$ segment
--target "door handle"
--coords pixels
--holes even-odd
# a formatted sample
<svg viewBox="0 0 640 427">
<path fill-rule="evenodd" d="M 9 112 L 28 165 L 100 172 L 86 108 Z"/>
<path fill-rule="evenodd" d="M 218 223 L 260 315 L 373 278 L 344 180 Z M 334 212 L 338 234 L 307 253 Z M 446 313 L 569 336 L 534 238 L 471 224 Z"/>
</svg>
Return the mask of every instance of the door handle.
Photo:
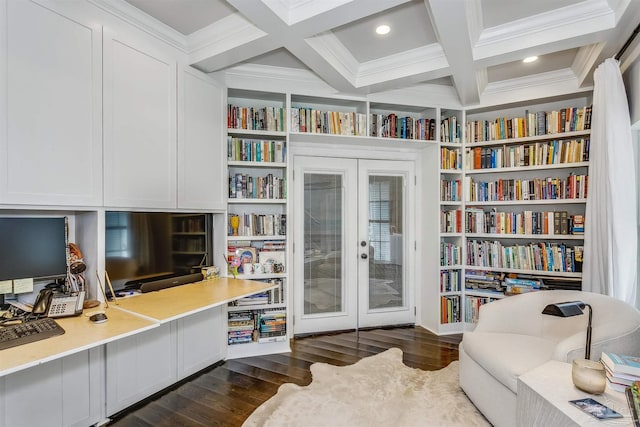
<svg viewBox="0 0 640 427">
<path fill-rule="evenodd" d="M 365 253 L 362 253 L 360 257 L 363 259 L 367 259 L 368 257 L 369 256 Z"/>
</svg>

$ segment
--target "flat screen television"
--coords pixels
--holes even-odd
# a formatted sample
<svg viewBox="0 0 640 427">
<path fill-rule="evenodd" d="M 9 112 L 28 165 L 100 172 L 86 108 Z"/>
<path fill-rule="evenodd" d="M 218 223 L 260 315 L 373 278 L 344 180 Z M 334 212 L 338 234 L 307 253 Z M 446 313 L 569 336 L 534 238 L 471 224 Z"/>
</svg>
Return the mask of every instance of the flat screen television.
<svg viewBox="0 0 640 427">
<path fill-rule="evenodd" d="M 8 280 L 28 278 L 39 279 L 61 278 L 66 276 L 67 270 L 66 239 L 66 217 L 0 217 L 0 280 Z"/>
<path fill-rule="evenodd" d="M 212 222 L 211 214 L 195 213 L 140 212 L 107 211 L 105 219 L 105 268 L 115 292 L 130 289 L 153 290 L 190 282 L 200 271 L 201 266 L 211 265 L 213 241 Z M 162 286 L 154 287 L 154 283 Z"/>
</svg>

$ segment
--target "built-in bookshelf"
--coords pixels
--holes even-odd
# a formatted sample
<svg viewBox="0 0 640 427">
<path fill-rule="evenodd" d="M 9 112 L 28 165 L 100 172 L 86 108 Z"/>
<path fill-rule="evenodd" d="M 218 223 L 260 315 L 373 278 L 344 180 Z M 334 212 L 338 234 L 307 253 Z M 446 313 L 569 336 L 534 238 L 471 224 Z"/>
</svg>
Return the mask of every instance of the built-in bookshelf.
<svg viewBox="0 0 640 427">
<path fill-rule="evenodd" d="M 226 255 L 228 266 L 227 275 L 270 283 L 274 287 L 264 293 L 248 296 L 232 302 L 227 306 L 228 326 L 228 358 L 233 358 L 288 351 L 287 304 L 288 293 L 287 230 L 287 181 L 288 115 L 285 95 L 263 92 L 234 90 L 230 89 L 228 95 L 227 165 L 228 173 L 228 193 Z"/>
<path fill-rule="evenodd" d="M 464 116 L 462 111 L 454 111 L 442 110 L 440 115 L 439 134 L 440 163 L 439 167 L 440 189 L 440 264 L 440 314 L 438 332 L 453 332 L 459 329 L 458 325 L 462 323 L 463 295 L 462 291 L 464 258 L 463 219 L 463 162 L 462 149 Z"/>
<path fill-rule="evenodd" d="M 456 280 L 460 280 L 461 298 L 458 332 L 474 326 L 482 305 L 512 295 L 544 288 L 580 288 L 582 262 L 586 199 L 588 195 L 588 176 L 591 108 L 589 98 L 584 98 L 493 110 L 465 111 L 464 140 L 461 150 L 462 173 L 457 175 L 444 167 L 453 165 L 455 145 L 442 147 L 441 184 L 441 242 L 449 243 L 445 249 L 461 245 L 463 264 L 459 273 L 452 274 L 452 268 L 441 269 L 440 288 L 443 298 L 457 294 Z M 441 302 L 442 332 L 450 331 L 450 307 Z M 455 241 L 459 226 L 461 239 Z"/>
</svg>

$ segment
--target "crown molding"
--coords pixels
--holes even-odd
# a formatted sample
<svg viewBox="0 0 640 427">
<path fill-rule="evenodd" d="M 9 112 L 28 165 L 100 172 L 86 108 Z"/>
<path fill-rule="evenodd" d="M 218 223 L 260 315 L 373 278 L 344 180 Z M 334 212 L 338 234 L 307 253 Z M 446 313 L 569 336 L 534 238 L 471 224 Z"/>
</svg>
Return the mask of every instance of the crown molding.
<svg viewBox="0 0 640 427">
<path fill-rule="evenodd" d="M 607 0 L 608 5 L 614 12 L 616 19 L 616 23 L 617 23 L 631 3 L 632 0 Z"/>
<path fill-rule="evenodd" d="M 234 48 L 268 36 L 268 34 L 258 28 L 240 14 L 234 13 L 202 29 L 195 32 L 187 37 L 187 48 L 189 56 L 189 63 L 193 64 Z"/>
<path fill-rule="evenodd" d="M 239 88 L 255 90 L 283 92 L 288 93 L 294 93 L 304 95 L 317 95 L 321 94 L 330 95 L 335 95 L 337 91 L 314 73 L 308 70 L 284 67 L 253 64 L 242 64 L 214 74 L 219 74 L 229 88 Z"/>
<path fill-rule="evenodd" d="M 355 85 L 360 64 L 347 48 L 345 47 L 333 33 L 329 31 L 310 38 L 305 39 L 306 43 L 353 86 Z"/>
<path fill-rule="evenodd" d="M 511 51 L 518 50 L 605 30 L 615 27 L 616 21 L 614 12 L 605 0 L 587 0 L 575 5 L 568 6 L 486 29 L 481 34 L 474 48 L 474 61 L 487 58 Z"/>
<path fill-rule="evenodd" d="M 423 46 L 367 62 L 361 64 L 358 70 L 356 82 L 356 87 L 360 87 L 367 86 L 387 81 L 442 69 L 449 67 L 448 61 L 440 44 L 434 43 L 429 45 Z"/>
<path fill-rule="evenodd" d="M 409 87 L 380 92 L 368 95 L 367 98 L 370 102 L 393 103 L 400 105 L 418 106 L 427 108 L 432 107 L 438 107 L 450 109 L 463 109 L 454 86 L 431 84 L 420 84 Z"/>
<path fill-rule="evenodd" d="M 480 97 L 480 107 L 505 104 L 516 102 L 520 102 L 525 99 L 531 99 L 531 100 L 575 93 L 582 93 L 591 91 L 594 87 L 580 87 L 578 80 L 570 67 L 563 69 L 530 76 L 489 83 Z"/>
<path fill-rule="evenodd" d="M 476 81 L 479 93 L 480 93 L 484 92 L 488 84 L 488 75 L 487 70 L 486 68 L 482 68 L 478 70 L 476 70 Z"/>
<path fill-rule="evenodd" d="M 571 66 L 571 68 L 578 80 L 578 84 L 581 85 L 590 74 L 594 66 L 605 46 L 605 43 L 595 43 L 579 48 L 575 58 Z"/>
<path fill-rule="evenodd" d="M 136 8 L 123 0 L 87 0 L 87 1 L 123 21 L 135 27 L 181 51 L 186 53 L 188 45 L 186 36 Z"/>
</svg>

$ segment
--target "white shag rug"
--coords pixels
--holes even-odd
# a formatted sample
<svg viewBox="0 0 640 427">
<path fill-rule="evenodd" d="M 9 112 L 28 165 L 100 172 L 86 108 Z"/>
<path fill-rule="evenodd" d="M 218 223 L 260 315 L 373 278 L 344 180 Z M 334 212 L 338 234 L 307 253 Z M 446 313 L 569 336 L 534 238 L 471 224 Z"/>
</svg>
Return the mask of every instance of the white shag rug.
<svg viewBox="0 0 640 427">
<path fill-rule="evenodd" d="M 281 385 L 275 395 L 255 410 L 244 423 L 242 427 L 265 426 L 281 427 L 286 426 L 342 426 L 357 427 L 392 426 L 396 427 L 413 426 L 490 426 L 459 387 L 457 360 L 439 371 L 426 371 L 405 366 L 402 361 L 402 351 L 396 347 L 363 359 L 352 365 L 342 367 L 316 362 L 311 367 L 312 383 L 304 387 L 289 383 Z"/>
</svg>

